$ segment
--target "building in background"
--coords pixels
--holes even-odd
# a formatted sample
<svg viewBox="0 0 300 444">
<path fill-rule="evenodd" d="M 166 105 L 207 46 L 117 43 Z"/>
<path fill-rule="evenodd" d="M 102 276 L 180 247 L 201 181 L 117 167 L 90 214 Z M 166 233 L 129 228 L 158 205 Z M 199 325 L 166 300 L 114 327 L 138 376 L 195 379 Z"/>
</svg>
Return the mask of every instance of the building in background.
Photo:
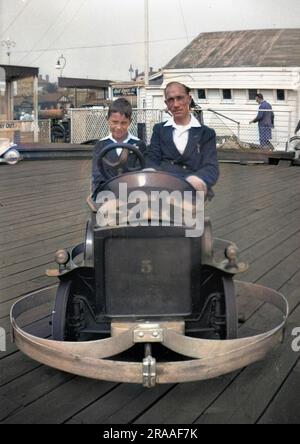
<svg viewBox="0 0 300 444">
<path fill-rule="evenodd" d="M 74 78 L 58 77 L 58 87 L 69 97 L 73 97 L 73 102 L 72 107 L 91 107 L 96 106 L 101 107 L 105 107 L 109 104 L 112 99 L 111 94 L 111 87 L 110 89 L 111 80 L 84 79 L 78 78 Z"/>
<path fill-rule="evenodd" d="M 257 110 L 255 95 L 259 92 L 263 94 L 265 99 L 272 104 L 275 115 L 275 127 L 274 136 L 279 142 L 286 140 L 294 130 L 300 118 L 300 29 L 269 29 L 229 32 L 202 33 L 196 38 L 163 68 L 163 83 L 155 87 L 152 83 L 145 89 L 141 90 L 139 98 L 139 106 L 150 108 L 165 108 L 163 90 L 166 84 L 171 81 L 178 81 L 184 83 L 191 88 L 194 101 L 203 108 L 215 110 L 238 123 L 238 124 L 211 112 L 205 113 L 205 123 L 214 126 L 223 122 L 223 127 L 227 126 L 229 131 L 238 131 L 241 139 L 249 139 L 251 131 L 257 131 L 254 126 L 250 129 L 248 123 L 256 116 Z"/>
</svg>

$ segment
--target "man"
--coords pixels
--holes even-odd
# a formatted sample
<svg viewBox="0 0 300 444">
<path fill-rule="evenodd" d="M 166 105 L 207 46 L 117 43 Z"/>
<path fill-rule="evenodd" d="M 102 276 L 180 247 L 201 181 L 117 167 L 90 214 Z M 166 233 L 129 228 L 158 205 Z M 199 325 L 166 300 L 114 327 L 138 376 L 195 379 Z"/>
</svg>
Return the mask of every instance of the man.
<svg viewBox="0 0 300 444">
<path fill-rule="evenodd" d="M 92 184 L 93 198 L 95 199 L 97 193 L 107 181 L 107 180 L 101 173 L 98 166 L 98 159 L 101 152 L 105 147 L 113 143 L 125 143 L 134 145 L 140 149 L 143 154 L 146 149 L 145 144 L 137 138 L 128 132 L 132 119 L 132 105 L 124 98 L 119 98 L 110 105 L 108 112 L 108 123 L 110 131 L 109 135 L 97 143 L 94 150 L 92 178 Z M 109 161 L 116 162 L 121 155 L 123 150 L 116 148 L 118 149 L 107 154 Z M 128 163 L 129 167 L 135 167 L 137 160 L 136 156 L 129 154 L 128 157 Z M 110 167 L 106 166 L 106 168 L 111 170 L 112 175 L 116 175 L 119 174 Z"/>
<path fill-rule="evenodd" d="M 269 140 L 272 139 L 272 128 L 274 128 L 274 114 L 272 110 L 272 106 L 266 101 L 264 99 L 263 95 L 259 93 L 256 97 L 256 101 L 259 105 L 259 111 L 256 118 L 250 122 L 250 124 L 254 123 L 258 123 L 259 131 L 260 144 L 263 149 L 273 149 L 272 145 Z"/>
<path fill-rule="evenodd" d="M 210 188 L 214 186 L 218 179 L 219 175 L 219 171 L 216 147 L 216 134 L 213 130 L 203 125 L 191 114 L 190 109 L 192 98 L 188 87 L 178 82 L 170 82 L 165 89 L 165 102 L 172 118 L 166 122 L 155 125 L 153 131 L 151 142 L 146 154 L 147 164 L 147 168 L 151 168 L 166 171 L 183 177 L 197 190 L 207 193 Z"/>
</svg>

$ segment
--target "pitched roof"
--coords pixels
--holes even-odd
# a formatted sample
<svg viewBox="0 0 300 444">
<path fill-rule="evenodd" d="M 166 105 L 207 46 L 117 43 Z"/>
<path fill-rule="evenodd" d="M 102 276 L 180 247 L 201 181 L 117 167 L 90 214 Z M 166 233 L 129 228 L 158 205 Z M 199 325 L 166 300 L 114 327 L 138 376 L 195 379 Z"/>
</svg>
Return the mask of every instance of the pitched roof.
<svg viewBox="0 0 300 444">
<path fill-rule="evenodd" d="M 300 28 L 298 29 L 277 29 L 253 30 L 226 32 L 220 32 L 202 33 L 197 37 L 173 59 L 165 66 L 165 69 L 210 68 L 239 67 L 300 67 Z"/>
</svg>

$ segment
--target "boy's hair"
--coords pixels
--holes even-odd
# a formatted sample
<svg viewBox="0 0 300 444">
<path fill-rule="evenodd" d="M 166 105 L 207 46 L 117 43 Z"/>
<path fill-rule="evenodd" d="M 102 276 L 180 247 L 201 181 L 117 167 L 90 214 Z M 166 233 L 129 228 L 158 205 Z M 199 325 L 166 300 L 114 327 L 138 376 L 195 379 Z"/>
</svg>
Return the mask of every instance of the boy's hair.
<svg viewBox="0 0 300 444">
<path fill-rule="evenodd" d="M 127 118 L 131 120 L 132 114 L 132 107 L 128 100 L 124 98 L 120 98 L 116 100 L 109 106 L 108 113 L 108 118 L 110 118 L 113 113 L 119 113 L 123 115 Z"/>
<path fill-rule="evenodd" d="M 255 95 L 257 96 L 256 97 L 263 100 L 264 99 L 263 94 L 259 93 Z"/>
</svg>

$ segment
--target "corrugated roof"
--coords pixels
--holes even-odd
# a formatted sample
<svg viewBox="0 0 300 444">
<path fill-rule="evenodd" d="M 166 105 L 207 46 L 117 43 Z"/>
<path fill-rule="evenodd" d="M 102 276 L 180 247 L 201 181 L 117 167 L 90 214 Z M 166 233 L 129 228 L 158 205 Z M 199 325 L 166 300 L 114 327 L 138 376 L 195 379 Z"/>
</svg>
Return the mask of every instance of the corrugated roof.
<svg viewBox="0 0 300 444">
<path fill-rule="evenodd" d="M 300 67 L 300 29 L 268 29 L 266 30 L 250 30 L 244 31 L 222 32 L 202 33 L 196 38 L 164 67 L 166 69 L 207 68 L 240 67 Z"/>
</svg>

